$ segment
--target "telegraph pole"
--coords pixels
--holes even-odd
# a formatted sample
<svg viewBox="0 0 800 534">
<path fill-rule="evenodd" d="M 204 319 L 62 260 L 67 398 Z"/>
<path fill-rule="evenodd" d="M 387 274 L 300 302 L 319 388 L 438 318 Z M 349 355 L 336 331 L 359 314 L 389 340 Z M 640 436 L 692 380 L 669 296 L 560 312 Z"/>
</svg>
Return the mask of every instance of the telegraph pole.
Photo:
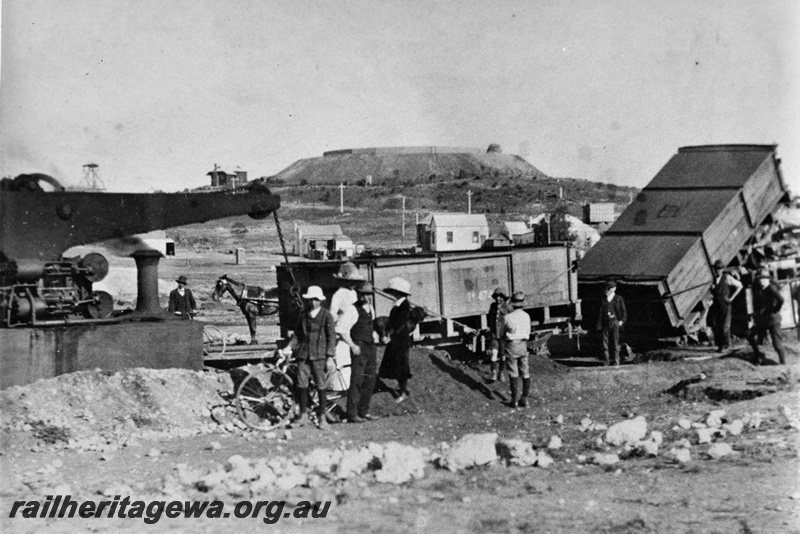
<svg viewBox="0 0 800 534">
<path fill-rule="evenodd" d="M 468 196 L 468 214 L 471 214 L 471 198 L 472 194 L 471 190 L 468 190 L 467 194 Z"/>
<path fill-rule="evenodd" d="M 340 183 L 340 214 L 343 214 L 343 195 L 344 187 L 343 183 Z"/>
<path fill-rule="evenodd" d="M 406 197 L 402 195 L 402 246 L 404 249 L 405 243 L 405 215 L 406 207 L 405 203 Z"/>
</svg>

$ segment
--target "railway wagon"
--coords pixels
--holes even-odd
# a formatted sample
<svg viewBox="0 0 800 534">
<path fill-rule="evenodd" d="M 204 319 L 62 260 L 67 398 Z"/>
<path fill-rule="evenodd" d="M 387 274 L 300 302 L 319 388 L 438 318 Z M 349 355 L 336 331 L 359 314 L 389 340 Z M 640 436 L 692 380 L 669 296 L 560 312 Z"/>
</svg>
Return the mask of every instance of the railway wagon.
<svg viewBox="0 0 800 534">
<path fill-rule="evenodd" d="M 531 315 L 533 325 L 540 330 L 562 326 L 580 319 L 581 309 L 577 295 L 576 250 L 563 244 L 543 247 L 524 247 L 464 252 L 448 252 L 413 255 L 400 255 L 357 258 L 353 261 L 377 290 L 387 287 L 390 279 L 399 275 L 411 283 L 411 302 L 432 312 L 474 329 L 484 328 L 494 289 L 500 286 L 510 291 L 524 291 L 527 297 L 525 310 Z M 281 336 L 286 337 L 297 321 L 296 308 L 292 305 L 290 291 L 293 275 L 297 286 L 304 290 L 311 285 L 320 285 L 328 300 L 339 286 L 333 275 L 340 269 L 341 261 L 300 261 L 291 263 L 292 276 L 285 264 L 277 267 Z M 430 316 L 420 326 L 418 335 L 445 340 L 457 338 L 463 329 L 452 321 Z M 376 294 L 375 303 L 377 316 L 388 316 L 393 301 Z"/>
<path fill-rule="evenodd" d="M 578 267 L 579 293 L 583 302 L 587 328 L 591 328 L 596 320 L 606 280 L 615 280 L 628 308 L 627 335 L 648 338 L 684 336 L 705 328 L 709 290 L 713 281 L 712 264 L 719 259 L 726 265 L 743 265 L 747 258 L 745 247 L 756 231 L 788 196 L 774 145 L 714 145 L 682 147 L 657 174 L 581 261 Z"/>
</svg>

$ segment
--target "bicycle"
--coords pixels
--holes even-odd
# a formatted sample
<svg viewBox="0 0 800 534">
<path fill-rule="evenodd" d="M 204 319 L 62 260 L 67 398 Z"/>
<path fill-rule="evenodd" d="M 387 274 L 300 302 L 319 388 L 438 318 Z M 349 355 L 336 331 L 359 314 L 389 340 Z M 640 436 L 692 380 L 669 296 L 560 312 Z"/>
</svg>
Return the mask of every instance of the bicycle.
<svg viewBox="0 0 800 534">
<path fill-rule="evenodd" d="M 235 403 L 239 417 L 250 429 L 267 431 L 288 425 L 297 414 L 299 409 L 295 393 L 295 387 L 298 369 L 296 361 L 288 357 L 282 357 L 277 350 L 273 355 L 264 360 L 259 370 L 249 373 L 236 388 Z M 328 403 L 325 417 L 341 419 L 344 414 L 343 400 L 346 400 L 347 391 L 326 390 Z M 315 388 L 309 388 L 309 414 L 316 414 L 317 397 Z M 341 373 L 343 369 L 337 368 L 333 373 Z M 331 375 L 325 381 L 329 383 Z"/>
</svg>

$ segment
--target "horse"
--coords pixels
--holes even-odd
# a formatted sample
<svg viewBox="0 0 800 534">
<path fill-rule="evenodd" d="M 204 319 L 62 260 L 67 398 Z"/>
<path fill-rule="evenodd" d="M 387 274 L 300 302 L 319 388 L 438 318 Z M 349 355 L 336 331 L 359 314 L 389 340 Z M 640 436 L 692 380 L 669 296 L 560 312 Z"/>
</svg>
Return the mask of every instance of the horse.
<svg viewBox="0 0 800 534">
<path fill-rule="evenodd" d="M 251 345 L 257 344 L 256 335 L 257 317 L 272 315 L 278 312 L 278 288 L 265 289 L 257 286 L 250 286 L 235 280 L 223 274 L 216 281 L 211 297 L 215 301 L 219 301 L 226 292 L 231 295 L 246 318 L 250 333 Z"/>
</svg>

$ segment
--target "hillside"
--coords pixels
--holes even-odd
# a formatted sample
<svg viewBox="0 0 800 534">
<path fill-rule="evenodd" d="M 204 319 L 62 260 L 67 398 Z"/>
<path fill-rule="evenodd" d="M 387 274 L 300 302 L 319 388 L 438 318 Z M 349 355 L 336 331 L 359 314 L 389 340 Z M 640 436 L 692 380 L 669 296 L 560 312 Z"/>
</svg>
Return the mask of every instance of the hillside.
<svg viewBox="0 0 800 534">
<path fill-rule="evenodd" d="M 411 185 L 346 186 L 343 191 L 344 213 L 340 213 L 340 189 L 338 185 L 269 186 L 273 192 L 281 197 L 280 220 L 290 248 L 294 223 L 319 224 L 340 224 L 344 233 L 354 240 L 371 246 L 396 247 L 412 244 L 415 239 L 414 223 L 417 215 L 421 218 L 431 212 L 467 212 L 467 192 L 472 191 L 472 213 L 486 213 L 492 233 L 499 231 L 504 221 L 521 221 L 544 212 L 552 212 L 557 206 L 564 206 L 569 214 L 580 217 L 583 205 L 590 202 L 615 202 L 618 214 L 627 206 L 638 189 L 569 178 L 543 178 L 534 180 L 507 178 L 476 178 L 469 180 L 445 180 Z M 280 249 L 272 217 L 262 222 L 241 216 L 167 230 L 167 234 L 177 242 L 179 248 L 188 247 L 198 250 L 226 252 L 242 246 L 248 251 L 277 253 Z M 403 240 L 402 219 L 403 196 L 405 199 L 405 240 Z"/>
<path fill-rule="evenodd" d="M 521 157 L 502 153 L 498 145 L 491 145 L 488 150 L 475 148 L 435 147 L 408 147 L 349 149 L 327 152 L 321 157 L 303 159 L 297 161 L 271 178 L 272 182 L 292 184 L 364 184 L 371 179 L 373 185 L 409 185 L 445 179 L 459 179 L 503 177 L 512 177 L 534 179 L 546 176 L 541 171 Z"/>
</svg>

